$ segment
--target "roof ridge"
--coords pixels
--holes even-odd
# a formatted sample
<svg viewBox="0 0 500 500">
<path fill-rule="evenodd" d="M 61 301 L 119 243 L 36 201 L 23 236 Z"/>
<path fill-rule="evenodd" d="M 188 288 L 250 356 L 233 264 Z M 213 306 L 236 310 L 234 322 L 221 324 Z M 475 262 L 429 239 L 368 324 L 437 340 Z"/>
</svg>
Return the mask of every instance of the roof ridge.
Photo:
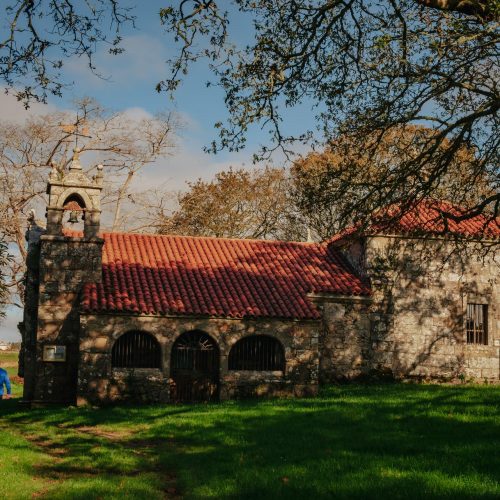
<svg viewBox="0 0 500 500">
<path fill-rule="evenodd" d="M 281 245 L 293 244 L 295 245 L 314 246 L 321 245 L 323 242 L 306 242 L 290 240 L 265 239 L 259 238 L 234 238 L 211 236 L 198 236 L 174 234 L 166 234 L 144 233 L 120 231 L 101 231 L 100 233 L 103 237 L 105 234 L 110 235 L 139 236 L 143 236 L 163 238 L 167 237 L 192 239 L 207 240 L 239 241 L 244 241 L 252 243 L 254 242 L 263 243 L 271 243 Z"/>
<path fill-rule="evenodd" d="M 102 283 L 87 284 L 84 288 L 82 307 L 85 312 L 125 312 L 145 314 L 170 314 L 205 315 L 221 317 L 266 317 L 308 319 L 318 319 L 322 315 L 306 294 L 311 292 L 358 296 L 370 295 L 370 287 L 340 255 L 338 251 L 317 243 L 289 242 L 277 240 L 228 239 L 211 237 L 189 237 L 177 235 L 153 235 L 145 233 L 104 232 Z"/>
</svg>

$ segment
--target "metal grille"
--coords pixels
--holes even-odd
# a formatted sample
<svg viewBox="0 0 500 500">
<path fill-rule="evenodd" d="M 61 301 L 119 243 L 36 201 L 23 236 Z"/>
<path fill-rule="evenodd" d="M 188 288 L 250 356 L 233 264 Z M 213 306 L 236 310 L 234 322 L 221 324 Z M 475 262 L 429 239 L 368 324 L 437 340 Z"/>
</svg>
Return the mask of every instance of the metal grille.
<svg viewBox="0 0 500 500">
<path fill-rule="evenodd" d="M 468 344 L 488 344 L 487 333 L 487 305 L 481 304 L 467 304 L 467 311 L 466 325 L 467 341 Z"/>
<path fill-rule="evenodd" d="M 171 366 L 172 372 L 171 401 L 212 401 L 218 399 L 219 377 L 219 350 L 214 340 L 204 332 L 198 331 L 186 332 L 178 338 L 172 347 Z"/>
<path fill-rule="evenodd" d="M 243 338 L 234 345 L 229 354 L 229 370 L 238 370 L 277 371 L 279 370 L 284 371 L 285 367 L 285 360 L 283 348 L 280 342 L 276 339 L 272 337 L 261 335 L 256 335 Z"/>
<path fill-rule="evenodd" d="M 131 331 L 121 336 L 115 343 L 112 350 L 112 366 L 118 368 L 161 368 L 161 352 L 160 345 L 153 336 L 147 333 L 139 331 Z"/>
</svg>

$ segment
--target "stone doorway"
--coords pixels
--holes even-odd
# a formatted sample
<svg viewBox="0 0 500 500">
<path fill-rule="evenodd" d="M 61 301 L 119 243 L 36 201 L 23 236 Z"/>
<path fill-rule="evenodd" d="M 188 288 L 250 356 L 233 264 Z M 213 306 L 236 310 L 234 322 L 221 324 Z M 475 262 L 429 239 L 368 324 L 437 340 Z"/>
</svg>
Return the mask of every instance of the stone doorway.
<svg viewBox="0 0 500 500">
<path fill-rule="evenodd" d="M 202 331 L 195 330 L 181 335 L 175 342 L 172 348 L 171 361 L 171 388 L 170 397 L 172 402 L 184 402 L 217 401 L 219 396 L 219 349 L 216 343 L 209 335 Z"/>
</svg>

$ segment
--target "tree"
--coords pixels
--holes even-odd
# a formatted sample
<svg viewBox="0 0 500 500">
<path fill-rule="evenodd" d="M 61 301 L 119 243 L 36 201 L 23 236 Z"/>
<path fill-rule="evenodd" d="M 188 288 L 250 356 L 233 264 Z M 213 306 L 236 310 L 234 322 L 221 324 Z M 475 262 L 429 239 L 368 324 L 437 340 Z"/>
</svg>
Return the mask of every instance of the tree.
<svg viewBox="0 0 500 500">
<path fill-rule="evenodd" d="M 16 96 L 28 105 L 31 100 L 45 101 L 49 93 L 60 95 L 64 87 L 61 75 L 63 59 L 73 56 L 86 56 L 90 70 L 96 71 L 92 60 L 98 44 L 108 45 L 110 53 L 117 54 L 122 52 L 120 30 L 124 24 L 133 24 L 135 19 L 130 8 L 120 6 L 119 0 L 96 0 L 92 2 L 68 0 L 12 0 L 5 8 L 6 29 L 0 40 L 0 77 L 9 87 L 15 89 Z"/>
<path fill-rule="evenodd" d="M 263 239 L 283 239 L 300 240 L 306 237 L 306 230 L 289 195 L 289 181 L 286 170 L 268 167 L 251 171 L 241 169 L 224 171 L 217 173 L 214 180 L 207 182 L 200 179 L 188 184 L 188 191 L 178 196 L 179 208 L 169 217 L 165 217 L 160 223 L 159 232 L 165 234 L 180 234 L 184 235 Z"/>
<path fill-rule="evenodd" d="M 466 207 L 476 205 L 494 194 L 494 188 L 477 165 L 473 151 L 463 147 L 455 155 L 449 172 L 437 178 L 431 168 L 424 168 L 411 174 L 411 165 L 422 152 L 427 142 L 436 132 L 426 127 L 405 127 L 402 131 L 395 129 L 384 136 L 384 140 L 377 147 L 376 154 L 371 154 L 371 148 L 358 150 L 361 144 L 346 137 L 333 141 L 322 153 L 312 152 L 295 161 L 291 169 L 293 192 L 291 196 L 311 229 L 322 239 L 326 239 L 348 225 L 363 223 L 363 208 L 369 206 L 375 213 L 386 198 L 393 196 L 397 199 L 403 199 L 409 183 L 426 185 L 426 190 L 433 193 L 436 199 L 449 201 L 456 206 Z M 378 137 L 364 137 L 363 145 L 367 145 Z M 403 184 L 400 179 L 402 169 L 407 178 Z M 443 141 L 442 148 L 448 148 L 448 141 Z"/>
<path fill-rule="evenodd" d="M 221 135 L 209 149 L 214 152 L 224 148 L 237 151 L 244 146 L 247 129 L 256 122 L 271 132 L 271 142 L 256 158 L 265 158 L 277 147 L 290 154 L 296 141 L 321 145 L 341 142 L 349 145 L 360 157 L 350 165 L 369 165 L 372 160 L 384 171 L 385 167 L 376 161 L 389 141 L 396 145 L 414 135 L 410 142 L 417 144 L 418 153 L 391 167 L 389 180 L 378 174 L 374 182 L 358 191 L 345 182 L 348 176 L 368 175 L 368 171 L 354 172 L 338 169 L 338 194 L 342 192 L 340 215 L 355 212 L 366 222 L 374 210 L 394 203 L 408 207 L 423 198 L 438 194 L 441 183 L 460 174 L 456 169 L 464 149 L 473 152 L 472 169 L 478 178 L 485 179 L 493 189 L 490 195 L 470 203 L 465 214 L 442 213 L 445 217 L 456 220 L 469 218 L 483 212 L 495 218 L 500 214 L 499 133 L 498 115 L 500 104 L 498 35 L 500 6 L 499 0 L 384 0 L 379 2 L 362 0 L 232 0 L 233 10 L 227 13 L 213 0 L 191 0 L 165 8 L 161 13 L 162 19 L 179 44 L 179 56 L 171 62 L 172 76 L 158 85 L 158 90 L 174 91 L 192 63 L 202 58 L 209 59 L 217 84 L 223 88 L 230 117 L 226 123 L 217 123 Z M 283 127 L 284 109 L 300 105 L 306 100 L 316 111 L 318 131 L 306 130 L 297 135 L 287 136 Z M 232 43 L 231 32 L 234 10 L 240 24 L 247 20 L 254 37 L 244 48 Z M 432 127 L 434 133 L 422 135 L 417 125 Z M 341 224 L 349 221 L 341 216 L 336 222 Z M 339 198 L 330 198 L 332 204 L 339 203 Z"/>
<path fill-rule="evenodd" d="M 174 146 L 174 136 L 177 125 L 175 117 L 167 115 L 150 118 L 135 119 L 126 113 L 111 113 L 88 98 L 77 103 L 75 112 L 61 112 L 30 118 L 21 126 L 4 121 L 0 122 L 0 173 L 2 180 L 0 187 L 0 238 L 13 247 L 12 252 L 16 257 L 9 266 L 9 286 L 19 301 L 22 297 L 22 284 L 26 252 L 24 235 L 28 213 L 31 209 L 45 207 L 45 192 L 48 175 L 53 163 L 61 172 L 71 162 L 76 141 L 85 161 L 104 164 L 105 188 L 103 195 L 103 207 L 109 206 L 112 216 L 111 220 L 103 219 L 103 225 L 115 230 L 126 228 L 141 229 L 146 223 L 141 214 L 141 205 L 148 195 L 131 191 L 131 183 L 138 172 L 150 163 L 170 153 Z"/>
<path fill-rule="evenodd" d="M 12 258 L 8 252 L 8 246 L 4 241 L 0 239 L 0 321 L 5 315 L 5 307 L 8 303 L 9 293 L 9 289 L 7 283 L 9 274 L 8 269 Z"/>
<path fill-rule="evenodd" d="M 135 25 L 134 9 L 123 5 L 119 0 L 97 0 L 93 2 L 69 0 L 12 0 L 5 6 L 5 35 L 0 38 L 0 77 L 27 106 L 32 99 L 45 101 L 49 92 L 59 96 L 65 87 L 61 72 L 64 59 L 74 56 L 87 58 L 89 68 L 96 73 L 93 56 L 100 45 L 106 45 L 111 54 L 122 53 L 120 30 L 126 25 Z M 314 35 L 328 19 L 329 14 L 333 14 L 333 21 L 337 26 L 326 26 L 331 34 L 352 13 L 361 7 L 361 2 L 330 0 L 311 4 L 307 1 L 233 0 L 233 4 L 244 12 L 255 12 L 257 18 L 279 11 L 270 21 L 277 19 L 285 22 L 289 19 L 293 22 L 284 33 L 284 40 L 297 25 L 301 28 L 297 34 L 300 38 L 304 31 L 312 34 L 307 45 L 314 49 Z M 161 18 L 185 43 L 182 54 L 183 58 L 190 59 L 195 57 L 191 51 L 195 37 L 200 34 L 208 35 L 213 45 L 224 44 L 227 33 L 227 14 L 222 12 L 214 0 L 182 0 L 176 8 L 169 7 L 161 11 Z M 481 21 L 498 20 L 499 7 L 498 0 L 413 0 L 414 5 L 472 16 Z M 395 9 L 394 15 L 402 18 L 405 14 L 404 8 L 392 0 L 388 0 L 387 4 Z M 310 23 L 299 24 L 297 15 L 310 17 Z M 263 35 L 261 47 L 266 51 L 266 39 Z M 260 37 L 261 25 L 256 24 L 257 34 Z M 292 51 L 289 58 L 298 58 Z M 356 29 L 361 29 L 362 24 L 357 23 Z M 277 76 L 275 66 L 273 79 Z M 206 51 L 211 58 L 213 53 Z M 356 22 L 354 17 L 348 21 Z"/>
<path fill-rule="evenodd" d="M 397 174 L 400 190 L 383 190 L 384 196 L 378 196 L 374 185 L 372 197 L 354 198 L 353 205 L 365 219 L 373 210 L 373 199 L 379 206 L 395 203 L 409 206 L 423 197 L 432 196 L 441 178 L 453 176 L 457 157 L 464 146 L 474 152 L 476 170 L 494 186 L 495 193 L 468 207 L 464 215 L 442 214 L 452 219 L 472 217 L 483 212 L 498 216 L 500 208 L 499 170 L 499 128 L 498 43 L 500 4 L 498 0 L 236 0 L 223 3 L 212 0 L 184 0 L 161 10 L 160 19 L 180 45 L 179 56 L 171 62 L 172 75 L 157 85 L 158 91 L 175 89 L 192 62 L 205 57 L 211 62 L 216 81 L 224 90 L 230 117 L 226 124 L 217 123 L 221 137 L 208 149 L 215 151 L 224 148 L 237 150 L 243 147 L 249 126 L 257 123 L 270 129 L 271 141 L 255 158 L 265 157 L 278 147 L 288 154 L 296 141 L 323 145 L 344 137 L 375 158 L 379 147 L 397 132 L 402 134 L 423 123 L 436 130 L 426 141 L 420 155 L 399 168 Z M 120 52 L 119 40 L 101 28 L 103 19 L 111 20 L 113 35 L 125 23 L 133 22 L 133 15 L 116 0 L 98 0 L 93 4 L 68 0 L 15 0 L 7 10 L 8 34 L 0 44 L 0 75 L 11 88 L 21 83 L 24 89 L 17 94 L 20 99 L 45 98 L 47 90 L 59 94 L 63 88 L 59 72 L 63 56 L 86 55 L 92 68 L 92 56 L 98 44 L 109 43 L 111 52 Z M 283 127 L 283 110 L 305 102 L 316 110 L 318 130 L 303 130 L 302 134 L 287 135 Z M 233 13 L 253 30 L 254 38 L 244 47 L 232 43 L 231 33 Z M 414 182 L 422 170 L 436 181 Z M 41 25 L 36 24 L 44 15 L 52 21 Z"/>
<path fill-rule="evenodd" d="M 363 222 L 356 211 L 349 211 L 355 198 L 370 192 L 373 185 L 385 185 L 384 189 L 398 189 L 398 185 L 391 176 L 400 164 L 409 162 L 421 152 L 422 141 L 436 132 L 426 127 L 417 127 L 405 134 L 397 134 L 398 142 L 389 137 L 381 146 L 375 158 L 353 149 L 353 144 L 347 140 L 340 140 L 330 144 L 324 152 L 312 152 L 295 161 L 290 170 L 268 167 L 264 169 L 220 171 L 211 182 L 200 180 L 188 184 L 189 190 L 178 195 L 179 208 L 171 215 L 159 216 L 158 227 L 160 233 L 202 236 L 296 240 L 304 240 L 310 232 L 316 239 L 326 240 L 346 226 L 352 224 L 358 225 Z M 461 206 L 472 204 L 492 194 L 492 187 L 474 169 L 474 153 L 464 149 L 458 157 L 454 169 L 460 175 L 444 177 L 436 191 L 439 199 Z M 419 176 L 426 176 L 426 172 L 420 172 Z"/>
</svg>

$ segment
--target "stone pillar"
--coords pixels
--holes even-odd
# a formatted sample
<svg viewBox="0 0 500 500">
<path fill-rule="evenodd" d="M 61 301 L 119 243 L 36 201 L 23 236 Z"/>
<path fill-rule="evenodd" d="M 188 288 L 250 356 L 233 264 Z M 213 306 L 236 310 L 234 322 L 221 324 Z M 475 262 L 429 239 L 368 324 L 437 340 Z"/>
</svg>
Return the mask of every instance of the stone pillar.
<svg viewBox="0 0 500 500">
<path fill-rule="evenodd" d="M 84 237 L 87 238 L 96 238 L 98 235 L 100 227 L 100 215 L 101 211 L 97 210 L 92 211 L 88 210 L 85 214 Z"/>
<path fill-rule="evenodd" d="M 53 235 L 58 235 L 62 234 L 62 223 L 64 212 L 64 208 L 54 207 L 47 207 L 47 229 L 46 233 Z"/>
</svg>

